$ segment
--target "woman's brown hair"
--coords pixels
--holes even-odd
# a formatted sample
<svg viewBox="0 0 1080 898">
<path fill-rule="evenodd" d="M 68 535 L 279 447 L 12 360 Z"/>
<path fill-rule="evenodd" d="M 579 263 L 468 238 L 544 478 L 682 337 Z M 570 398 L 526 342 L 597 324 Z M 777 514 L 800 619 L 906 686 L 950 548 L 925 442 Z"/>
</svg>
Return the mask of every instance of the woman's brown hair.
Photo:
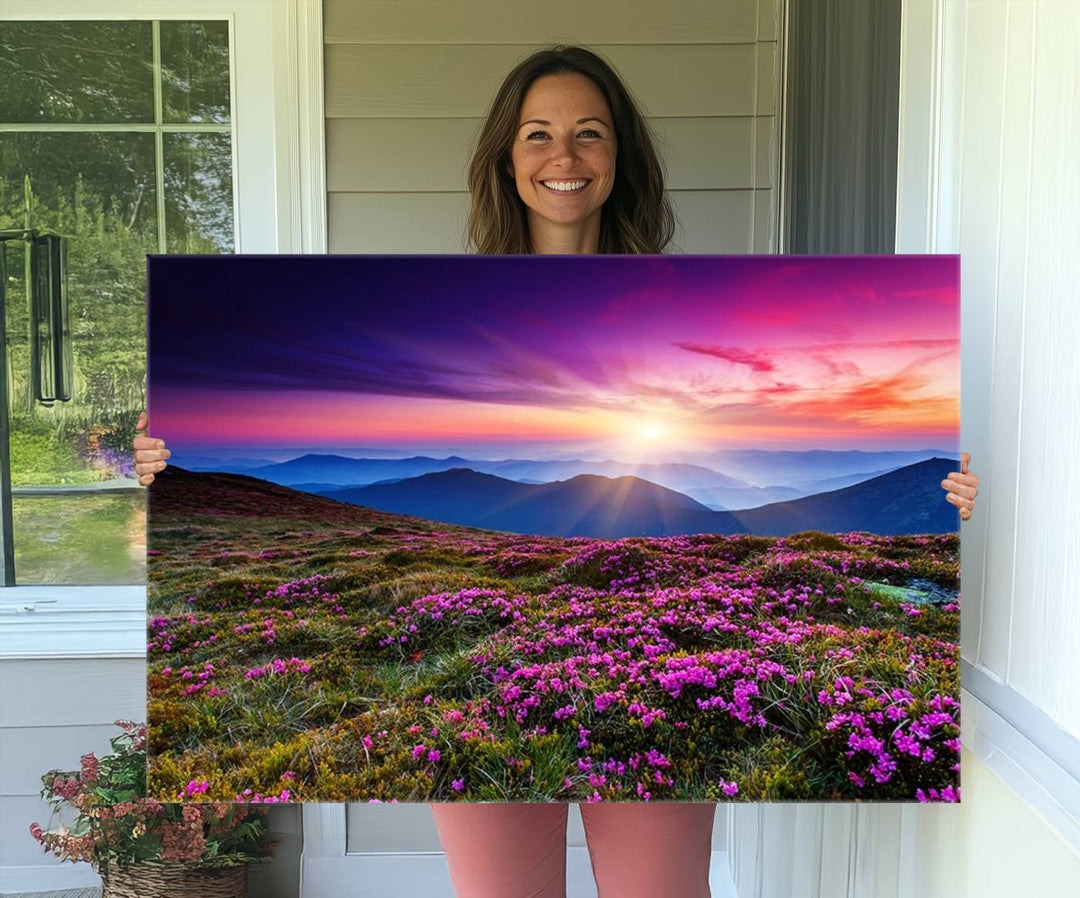
<svg viewBox="0 0 1080 898">
<path fill-rule="evenodd" d="M 674 217 L 663 187 L 664 174 L 645 119 L 633 97 L 610 65 L 593 52 L 578 46 L 556 46 L 533 53 L 510 72 L 499 89 L 482 128 L 467 176 L 471 199 L 467 230 L 469 247 L 481 254 L 527 254 L 532 253 L 525 208 L 510 172 L 510 150 L 517 128 L 520 109 L 529 87 L 542 76 L 557 74 L 581 74 L 593 81 L 604 96 L 612 113 L 617 145 L 614 182 L 610 196 L 602 207 L 599 252 L 610 254 L 662 253 L 674 234 Z"/>
</svg>

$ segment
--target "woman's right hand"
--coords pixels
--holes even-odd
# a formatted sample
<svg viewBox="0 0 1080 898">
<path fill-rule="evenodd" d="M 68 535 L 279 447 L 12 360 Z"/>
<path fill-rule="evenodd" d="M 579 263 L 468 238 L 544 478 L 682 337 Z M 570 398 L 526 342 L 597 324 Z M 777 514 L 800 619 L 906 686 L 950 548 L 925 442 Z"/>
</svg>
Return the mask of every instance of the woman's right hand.
<svg viewBox="0 0 1080 898">
<path fill-rule="evenodd" d="M 135 452 L 135 469 L 140 485 L 147 486 L 153 482 L 155 475 L 166 467 L 166 460 L 171 456 L 171 452 L 166 448 L 163 440 L 150 437 L 146 434 L 136 436 L 133 441 L 133 445 Z M 148 426 L 148 419 L 147 414 L 144 410 L 140 415 L 136 428 L 139 431 L 145 431 Z"/>
</svg>

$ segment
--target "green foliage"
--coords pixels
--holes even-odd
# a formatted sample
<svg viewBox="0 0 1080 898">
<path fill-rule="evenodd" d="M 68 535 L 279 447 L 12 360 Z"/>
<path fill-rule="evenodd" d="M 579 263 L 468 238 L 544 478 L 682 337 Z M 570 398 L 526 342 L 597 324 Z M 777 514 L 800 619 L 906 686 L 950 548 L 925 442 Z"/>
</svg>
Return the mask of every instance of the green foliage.
<svg viewBox="0 0 1080 898">
<path fill-rule="evenodd" d="M 82 756 L 80 771 L 52 770 L 42 776 L 42 796 L 53 808 L 53 820 L 62 812 L 77 811 L 76 820 L 49 832 L 36 823 L 30 826 L 31 835 L 49 852 L 64 860 L 89 862 L 105 876 L 113 865 L 123 868 L 141 862 L 179 862 L 206 868 L 234 866 L 268 858 L 272 850 L 261 808 L 229 803 L 184 806 L 146 798 L 146 727 L 127 721 L 116 721 L 124 732 L 110 741 L 114 752 L 99 759 L 93 752 Z M 200 794 L 198 783 L 193 783 L 187 794 Z"/>
</svg>

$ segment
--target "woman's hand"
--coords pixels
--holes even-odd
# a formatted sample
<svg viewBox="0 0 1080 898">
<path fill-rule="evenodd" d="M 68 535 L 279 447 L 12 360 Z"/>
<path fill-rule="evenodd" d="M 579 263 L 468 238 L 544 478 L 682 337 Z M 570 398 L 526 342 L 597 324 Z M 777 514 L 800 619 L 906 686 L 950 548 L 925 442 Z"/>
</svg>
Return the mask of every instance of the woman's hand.
<svg viewBox="0 0 1080 898">
<path fill-rule="evenodd" d="M 151 438 L 148 434 L 134 437 L 133 444 L 135 452 L 135 471 L 138 476 L 139 483 L 144 486 L 148 486 L 153 482 L 155 475 L 166 467 L 166 460 L 171 456 L 171 452 L 166 448 L 163 440 Z M 146 430 L 148 426 L 147 412 L 142 412 L 139 418 L 136 429 L 140 431 Z"/>
<path fill-rule="evenodd" d="M 970 519 L 974 505 L 974 500 L 978 493 L 979 477 L 969 472 L 970 454 L 961 452 L 961 472 L 951 472 L 946 479 L 941 482 L 941 487 L 947 491 L 946 500 L 958 507 L 961 520 L 966 520 Z"/>
</svg>

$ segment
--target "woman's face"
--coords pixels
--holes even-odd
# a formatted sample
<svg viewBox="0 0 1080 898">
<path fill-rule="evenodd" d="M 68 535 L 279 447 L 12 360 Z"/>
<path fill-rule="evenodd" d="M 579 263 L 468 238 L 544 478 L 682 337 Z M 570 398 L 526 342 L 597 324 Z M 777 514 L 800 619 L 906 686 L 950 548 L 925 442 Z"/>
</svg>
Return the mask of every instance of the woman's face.
<svg viewBox="0 0 1080 898">
<path fill-rule="evenodd" d="M 528 211 L 530 230 L 535 239 L 537 228 L 556 226 L 562 228 L 588 225 L 598 228 L 602 206 L 611 193 L 615 176 L 616 144 L 612 115 L 602 93 L 590 79 L 580 74 L 543 75 L 530 86 L 521 105 L 518 128 L 511 148 L 511 165 L 518 192 Z"/>
</svg>

